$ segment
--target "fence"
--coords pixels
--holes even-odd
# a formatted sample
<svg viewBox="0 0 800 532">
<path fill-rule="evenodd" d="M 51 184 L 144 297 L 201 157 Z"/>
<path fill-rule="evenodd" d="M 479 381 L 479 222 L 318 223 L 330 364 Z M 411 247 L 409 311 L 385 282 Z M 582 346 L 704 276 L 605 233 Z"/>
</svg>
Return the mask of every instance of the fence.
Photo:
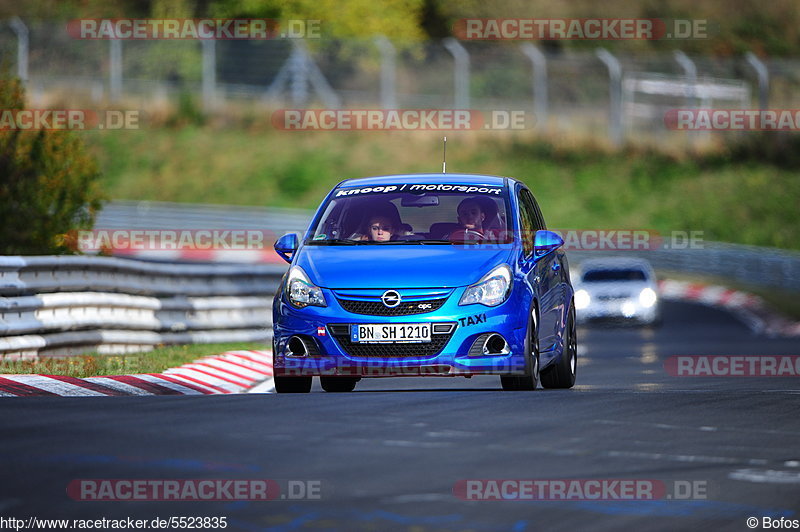
<svg viewBox="0 0 800 532">
<path fill-rule="evenodd" d="M 577 129 L 607 136 L 617 142 L 649 132 L 665 133 L 663 119 L 640 121 L 641 107 L 627 105 L 623 88 L 627 80 L 658 79 L 688 87 L 676 104 L 692 108 L 703 102 L 697 95 L 702 89 L 734 83 L 747 86 L 746 103 L 753 107 L 799 108 L 800 61 L 789 59 L 763 61 L 752 55 L 724 58 L 660 53 L 611 54 L 604 50 L 554 51 L 541 49 L 532 43 L 459 41 L 452 39 L 399 46 L 380 36 L 363 40 L 169 41 L 145 40 L 80 40 L 70 37 L 64 24 L 15 20 L 0 25 L 0 54 L 27 81 L 33 102 L 47 102 L 47 96 L 76 95 L 100 105 L 124 101 L 146 110 L 175 99 L 178 94 L 192 94 L 209 112 L 235 101 L 299 108 L 314 106 L 370 108 L 458 108 L 527 110 L 536 113 L 538 127 L 549 129 Z M 706 101 L 725 106 L 724 99 L 712 93 Z M 732 100 L 741 105 L 741 94 Z"/>
<path fill-rule="evenodd" d="M 0 257 L 0 356 L 19 358 L 42 354 L 64 356 L 93 350 L 102 353 L 120 353 L 148 350 L 159 344 L 169 344 L 266 341 L 271 338 L 272 298 L 286 267 L 271 265 L 158 264 L 117 258 L 68 256 L 56 257 L 12 257 Z"/>
</svg>

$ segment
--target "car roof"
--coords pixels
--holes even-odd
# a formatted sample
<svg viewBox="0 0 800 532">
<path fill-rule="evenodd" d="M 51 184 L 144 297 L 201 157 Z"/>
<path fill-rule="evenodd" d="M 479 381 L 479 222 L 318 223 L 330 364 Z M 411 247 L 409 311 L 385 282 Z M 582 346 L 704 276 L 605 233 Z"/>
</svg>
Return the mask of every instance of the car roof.
<svg viewBox="0 0 800 532">
<path fill-rule="evenodd" d="M 484 185 L 501 186 L 506 184 L 506 180 L 515 183 L 516 179 L 501 176 L 474 174 L 446 173 L 424 173 L 422 174 L 405 174 L 387 175 L 359 178 L 349 179 L 342 181 L 338 186 L 344 187 L 359 186 L 376 186 L 390 184 L 395 184 L 399 182 L 414 184 L 446 184 L 469 185 Z"/>
<path fill-rule="evenodd" d="M 651 264 L 645 259 L 621 257 L 607 257 L 609 258 L 588 259 L 581 262 L 579 267 L 582 272 L 590 270 L 610 270 L 633 269 L 642 269 L 648 271 L 652 270 Z"/>
</svg>

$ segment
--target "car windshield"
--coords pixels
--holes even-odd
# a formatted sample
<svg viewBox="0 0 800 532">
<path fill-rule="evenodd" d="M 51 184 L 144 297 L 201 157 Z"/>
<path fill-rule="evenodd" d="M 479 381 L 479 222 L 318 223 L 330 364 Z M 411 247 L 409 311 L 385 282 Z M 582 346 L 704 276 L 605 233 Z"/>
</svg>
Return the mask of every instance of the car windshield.
<svg viewBox="0 0 800 532">
<path fill-rule="evenodd" d="M 397 184 L 367 187 L 340 187 L 335 190 L 306 243 L 312 245 L 365 245 L 398 244 L 507 243 L 513 241 L 510 223 L 507 188 L 502 186 L 445 184 Z"/>
<path fill-rule="evenodd" d="M 595 269 L 586 272 L 583 276 L 583 282 L 605 282 L 628 281 L 646 281 L 645 271 L 638 269 Z"/>
</svg>

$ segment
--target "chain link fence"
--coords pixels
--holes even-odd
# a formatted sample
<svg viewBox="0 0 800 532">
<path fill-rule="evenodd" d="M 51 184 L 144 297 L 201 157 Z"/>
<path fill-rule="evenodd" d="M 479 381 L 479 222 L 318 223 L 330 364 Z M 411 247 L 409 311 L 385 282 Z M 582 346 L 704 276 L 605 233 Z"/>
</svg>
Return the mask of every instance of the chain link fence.
<svg viewBox="0 0 800 532">
<path fill-rule="evenodd" d="M 189 95 L 211 112 L 234 102 L 296 108 L 324 107 L 513 110 L 536 111 L 538 128 L 579 131 L 610 137 L 615 142 L 641 137 L 642 133 L 664 134 L 663 108 L 697 107 L 800 108 L 800 59 L 759 60 L 754 56 L 725 58 L 657 53 L 616 54 L 601 61 L 600 44 L 596 50 L 545 50 L 532 43 L 506 42 L 461 42 L 450 39 L 403 45 L 381 37 L 345 40 L 316 39 L 240 40 L 79 40 L 69 35 L 65 23 L 11 20 L 0 25 L 0 52 L 4 63 L 25 77 L 34 106 L 59 98 L 78 98 L 94 105 L 137 104 L 145 111 L 160 104 L 174 104 L 180 97 Z M 685 87 L 683 98 L 655 91 L 643 96 L 623 89 L 630 80 L 659 80 Z M 742 89 L 733 99 L 721 88 L 734 84 Z M 696 98 L 701 84 L 711 88 L 710 98 Z M 610 62 L 618 64 L 620 76 L 617 80 Z"/>
</svg>

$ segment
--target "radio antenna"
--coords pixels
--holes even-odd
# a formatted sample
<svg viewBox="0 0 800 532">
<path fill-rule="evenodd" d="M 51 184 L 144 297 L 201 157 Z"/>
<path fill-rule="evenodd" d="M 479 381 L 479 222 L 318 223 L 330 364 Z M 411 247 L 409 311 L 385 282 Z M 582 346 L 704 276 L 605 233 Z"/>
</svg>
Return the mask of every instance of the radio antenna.
<svg viewBox="0 0 800 532">
<path fill-rule="evenodd" d="M 446 173 L 446 144 L 447 138 L 445 135 L 443 138 L 443 159 L 442 174 Z"/>
</svg>

